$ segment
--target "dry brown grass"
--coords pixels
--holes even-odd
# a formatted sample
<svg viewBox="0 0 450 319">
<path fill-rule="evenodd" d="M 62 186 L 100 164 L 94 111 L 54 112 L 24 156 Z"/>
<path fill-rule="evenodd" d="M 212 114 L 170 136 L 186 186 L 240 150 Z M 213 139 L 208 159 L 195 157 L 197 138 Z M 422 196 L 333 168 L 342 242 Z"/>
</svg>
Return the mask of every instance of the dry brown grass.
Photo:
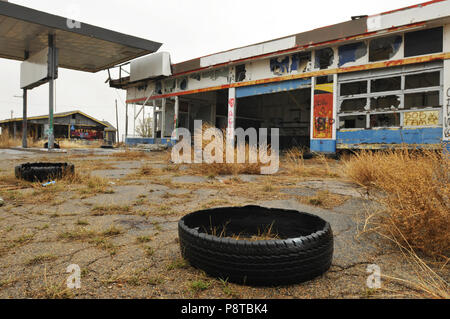
<svg viewBox="0 0 450 319">
<path fill-rule="evenodd" d="M 7 133 L 0 135 L 0 149 L 4 149 L 14 147 L 18 147 L 22 146 L 22 139 L 23 138 L 19 137 L 15 139 L 12 137 Z M 36 140 L 32 139 L 34 138 L 27 138 L 27 141 L 28 147 L 37 147 L 42 148 L 45 142 L 46 141 Z"/>
<path fill-rule="evenodd" d="M 112 156 L 114 158 L 120 160 L 131 160 L 144 159 L 150 157 L 149 153 L 142 151 L 132 150 L 127 148 L 123 151 L 119 152 L 115 152 Z"/>
<path fill-rule="evenodd" d="M 61 149 L 75 149 L 96 148 L 100 148 L 103 143 L 102 141 L 90 141 L 86 143 L 82 141 L 63 139 L 57 141 Z"/>
<path fill-rule="evenodd" d="M 327 190 L 319 190 L 314 196 L 304 197 L 299 197 L 299 201 L 305 204 L 310 205 L 316 206 L 329 209 L 340 206 L 350 197 L 332 193 Z"/>
<path fill-rule="evenodd" d="M 317 154 L 314 159 L 308 160 L 306 161 L 304 158 L 304 150 L 298 147 L 294 147 L 286 151 L 281 159 L 281 165 L 285 170 L 284 174 L 289 175 L 307 177 L 338 177 L 339 175 L 336 170 L 331 164 L 334 160 L 327 159 L 325 155 L 321 154 Z"/>
<path fill-rule="evenodd" d="M 191 168 L 194 173 L 206 176 L 230 175 L 245 174 L 257 175 L 261 174 L 261 167 L 268 165 L 261 163 L 258 154 L 258 150 L 249 146 L 248 143 L 245 147 L 245 163 L 227 163 L 226 158 L 226 147 L 227 143 L 225 130 L 222 131 L 223 139 L 222 147 L 216 150 L 223 154 L 222 163 L 206 163 L 203 161 L 199 164 L 192 164 Z M 214 141 L 203 139 L 202 144 L 202 153 L 208 145 Z M 205 131 L 213 127 L 207 123 L 203 123 L 202 130 L 203 136 L 205 136 Z M 252 164 L 250 161 L 250 155 L 256 154 L 257 162 Z M 235 145 L 234 154 L 236 160 L 237 158 L 238 148 Z M 194 159 L 194 149 L 192 149 L 192 162 Z M 268 151 L 270 155 L 270 147 Z M 215 156 L 215 153 L 211 154 Z"/>
<path fill-rule="evenodd" d="M 385 210 L 379 213 L 374 213 L 371 217 L 371 222 L 377 230 L 403 245 L 410 245 L 412 249 L 417 250 L 430 256 L 441 258 L 448 260 L 450 249 L 450 178 L 449 169 L 450 159 L 435 151 L 413 151 L 405 149 L 372 153 L 374 152 L 361 152 L 344 162 L 345 172 L 352 181 L 373 191 L 376 200 L 382 204 Z"/>
</svg>

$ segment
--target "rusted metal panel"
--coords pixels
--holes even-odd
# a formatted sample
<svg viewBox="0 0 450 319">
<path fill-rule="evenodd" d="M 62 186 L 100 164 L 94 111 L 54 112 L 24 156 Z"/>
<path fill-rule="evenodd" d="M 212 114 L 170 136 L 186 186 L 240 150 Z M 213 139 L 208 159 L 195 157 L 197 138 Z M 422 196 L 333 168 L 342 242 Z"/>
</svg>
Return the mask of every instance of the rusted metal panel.
<svg viewBox="0 0 450 319">
<path fill-rule="evenodd" d="M 198 59 L 194 59 L 172 65 L 172 73 L 176 75 L 180 75 L 184 73 L 192 70 L 196 70 L 201 68 L 200 63 L 200 58 L 196 58 Z"/>
<path fill-rule="evenodd" d="M 359 19 L 345 22 L 322 28 L 316 29 L 311 31 L 300 33 L 296 35 L 296 46 L 302 46 L 326 42 L 333 40 L 359 35 L 367 32 L 367 18 L 361 18 Z"/>
</svg>

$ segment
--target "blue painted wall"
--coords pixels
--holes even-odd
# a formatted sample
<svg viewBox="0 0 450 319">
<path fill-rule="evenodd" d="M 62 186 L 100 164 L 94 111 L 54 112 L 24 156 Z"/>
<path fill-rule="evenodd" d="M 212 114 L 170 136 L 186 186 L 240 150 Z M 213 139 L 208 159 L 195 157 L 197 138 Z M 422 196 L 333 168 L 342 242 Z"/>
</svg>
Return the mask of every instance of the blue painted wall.
<svg viewBox="0 0 450 319">
<path fill-rule="evenodd" d="M 441 143 L 442 133 L 442 128 L 419 128 L 415 129 L 385 129 L 369 130 L 347 131 L 337 131 L 337 144 L 343 144 L 347 146 L 351 145 L 364 144 L 437 144 Z"/>
<path fill-rule="evenodd" d="M 156 139 L 156 141 L 152 138 L 143 138 L 131 137 L 127 137 L 125 141 L 126 146 L 127 145 L 131 145 L 131 146 L 139 144 L 152 144 L 159 143 L 165 145 L 174 146 L 177 142 L 177 141 L 170 138 Z"/>
<path fill-rule="evenodd" d="M 236 98 L 240 98 L 258 95 L 274 93 L 304 88 L 311 85 L 311 78 L 305 79 L 297 79 L 295 80 L 278 82 L 265 84 L 250 86 L 236 88 Z"/>
<path fill-rule="evenodd" d="M 311 140 L 310 147 L 310 148 L 312 152 L 331 153 L 335 153 L 336 151 L 336 140 Z"/>
</svg>

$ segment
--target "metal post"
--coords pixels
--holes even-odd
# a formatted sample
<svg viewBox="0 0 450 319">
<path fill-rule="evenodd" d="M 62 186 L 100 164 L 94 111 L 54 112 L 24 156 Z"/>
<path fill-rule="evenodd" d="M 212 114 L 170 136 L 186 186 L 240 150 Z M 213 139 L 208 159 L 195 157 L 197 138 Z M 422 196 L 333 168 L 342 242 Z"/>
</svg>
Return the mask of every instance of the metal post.
<svg viewBox="0 0 450 319">
<path fill-rule="evenodd" d="M 153 110 L 152 127 L 152 138 L 154 139 L 154 143 L 156 143 L 155 138 L 156 140 L 156 134 L 157 118 L 156 107 L 156 103 L 154 100 L 153 105 Z"/>
<path fill-rule="evenodd" d="M 23 89 L 23 112 L 22 131 L 22 146 L 23 148 L 27 148 L 28 147 L 27 144 L 27 89 Z"/>
<path fill-rule="evenodd" d="M 49 117 L 48 140 L 48 149 L 50 150 L 54 148 L 54 116 L 53 112 L 54 108 L 54 83 L 55 61 L 55 56 L 54 52 L 53 52 L 55 48 L 54 43 L 54 35 L 48 34 L 48 44 L 51 54 L 50 53 L 49 64 L 50 77 L 49 86 Z"/>
<path fill-rule="evenodd" d="M 162 106 L 161 123 L 161 139 L 163 139 L 165 138 L 166 120 L 166 100 L 164 97 L 162 100 Z"/>
<path fill-rule="evenodd" d="M 23 89 L 23 114 L 22 133 L 22 146 L 23 148 L 27 148 L 28 147 L 27 142 L 27 135 L 28 137 L 27 130 L 27 89 Z M 24 56 L 25 60 L 27 60 L 29 56 L 29 52 L 27 51 L 25 51 L 25 55 Z"/>
<path fill-rule="evenodd" d="M 177 96 L 175 97 L 174 112 L 174 124 L 175 136 L 175 140 L 177 140 L 177 142 L 179 138 L 178 134 L 179 118 L 179 97 Z"/>
</svg>

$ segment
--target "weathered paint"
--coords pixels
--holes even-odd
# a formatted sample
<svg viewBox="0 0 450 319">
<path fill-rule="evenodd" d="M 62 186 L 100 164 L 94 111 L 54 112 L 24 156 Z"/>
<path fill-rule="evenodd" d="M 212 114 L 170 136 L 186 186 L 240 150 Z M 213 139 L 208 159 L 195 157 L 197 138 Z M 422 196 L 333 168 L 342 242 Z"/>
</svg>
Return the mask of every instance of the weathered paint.
<svg viewBox="0 0 450 319">
<path fill-rule="evenodd" d="M 332 131 L 334 122 L 333 115 L 333 107 L 334 103 L 333 92 L 333 82 L 328 84 L 323 84 L 315 85 L 314 92 L 314 105 L 313 112 L 314 116 L 313 127 L 313 139 L 332 139 L 333 135 Z"/>
<path fill-rule="evenodd" d="M 322 47 L 328 45 L 337 44 L 348 41 L 362 40 L 366 38 L 372 37 L 378 34 L 383 35 L 387 35 L 385 31 L 367 32 L 341 38 L 319 42 L 309 42 L 306 44 L 296 46 L 292 48 L 250 57 L 206 67 L 200 67 L 200 58 L 187 61 L 172 65 L 174 76 L 180 76 L 206 70 L 212 67 L 216 68 L 217 67 L 227 66 L 231 64 L 247 62 L 253 61 L 265 58 L 269 58 L 291 53 L 300 52 L 318 47 Z M 414 23 L 402 26 L 388 28 L 388 33 L 403 31 L 410 29 L 414 29 L 426 26 L 425 22 L 421 22 L 417 23 Z"/>
<path fill-rule="evenodd" d="M 311 79 L 309 78 L 307 79 L 300 79 L 273 83 L 241 87 L 236 89 L 236 98 L 240 98 L 252 96 L 259 95 L 274 93 L 285 91 L 295 90 L 305 88 L 311 86 Z"/>
<path fill-rule="evenodd" d="M 404 117 L 403 126 L 435 126 L 439 124 L 439 111 L 419 111 L 415 112 L 406 112 L 404 113 Z"/>
<path fill-rule="evenodd" d="M 234 143 L 235 126 L 236 118 L 236 112 L 237 102 L 236 93 L 237 93 L 235 88 L 229 88 L 228 106 L 227 133 L 227 137 L 228 143 Z"/>
<path fill-rule="evenodd" d="M 152 138 L 132 137 L 126 137 L 125 142 L 126 145 L 130 145 L 145 144 L 154 144 L 156 139 Z"/>
<path fill-rule="evenodd" d="M 397 128 L 393 129 L 389 129 L 355 130 L 341 130 L 337 132 L 337 144 L 338 148 L 349 148 L 353 147 L 358 148 L 362 144 L 441 144 L 442 130 L 439 126 L 438 128 L 405 128 L 401 129 Z"/>
<path fill-rule="evenodd" d="M 338 65 L 340 67 L 350 62 L 355 62 L 360 59 L 364 57 L 367 53 L 367 45 L 363 42 L 357 42 L 359 43 L 354 43 L 341 46 L 338 49 L 339 60 Z"/>
<path fill-rule="evenodd" d="M 447 1 L 437 0 L 405 8 L 400 10 L 396 10 L 368 17 L 367 22 L 367 32 L 383 30 L 390 28 L 424 21 L 428 21 L 445 17 L 450 15 L 450 7 Z"/>
<path fill-rule="evenodd" d="M 310 146 L 310 150 L 313 152 L 328 153 L 335 153 L 336 151 L 336 140 L 319 140 L 315 139 L 317 140 L 311 140 Z"/>
<path fill-rule="evenodd" d="M 406 65 L 420 63 L 424 63 L 433 61 L 450 59 L 450 52 L 442 53 L 396 60 L 371 63 L 363 65 L 331 69 L 308 72 L 277 77 L 251 81 L 228 84 L 199 89 L 160 95 L 155 95 L 150 98 L 152 100 L 177 96 L 227 89 L 233 87 L 240 87 L 284 81 L 303 78 L 345 73 L 383 68 Z M 128 104 L 143 102 L 147 99 L 148 95 L 144 97 L 133 99 L 127 99 Z"/>
<path fill-rule="evenodd" d="M 296 46 L 296 37 L 295 36 L 269 41 L 264 43 L 248 46 L 214 54 L 200 58 L 200 67 L 206 67 L 251 57 L 256 56 L 287 49 L 291 48 Z"/>
</svg>

